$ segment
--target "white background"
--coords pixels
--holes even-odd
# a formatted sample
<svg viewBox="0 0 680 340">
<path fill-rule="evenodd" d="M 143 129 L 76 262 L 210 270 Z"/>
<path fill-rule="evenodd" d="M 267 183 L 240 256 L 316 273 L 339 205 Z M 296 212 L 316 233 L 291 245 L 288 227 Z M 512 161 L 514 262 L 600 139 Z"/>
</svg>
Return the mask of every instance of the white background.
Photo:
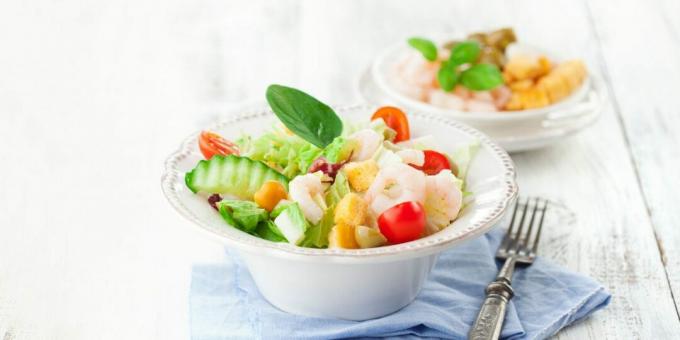
<svg viewBox="0 0 680 340">
<path fill-rule="evenodd" d="M 599 122 L 588 131 L 548 149 L 514 155 L 523 195 L 543 195 L 567 205 L 577 217 L 575 224 L 547 231 L 541 252 L 562 265 L 600 280 L 614 295 L 611 305 L 591 318 L 558 334 L 559 339 L 665 339 L 680 335 L 678 311 L 680 292 L 680 212 L 678 208 L 680 139 L 675 131 L 680 125 L 678 102 L 680 84 L 680 2 L 672 0 L 628 1 L 335 1 L 101 1 L 0 1 L 0 339 L 184 339 L 188 337 L 187 301 L 191 264 L 220 260 L 222 247 L 199 234 L 170 208 L 161 194 L 159 183 L 164 158 L 185 136 L 240 105 L 261 101 L 267 84 L 274 82 L 298 86 L 331 104 L 359 103 L 355 85 L 361 72 L 380 49 L 413 35 L 514 26 L 521 40 L 588 61 L 589 68 L 607 81 L 611 100 Z"/>
</svg>

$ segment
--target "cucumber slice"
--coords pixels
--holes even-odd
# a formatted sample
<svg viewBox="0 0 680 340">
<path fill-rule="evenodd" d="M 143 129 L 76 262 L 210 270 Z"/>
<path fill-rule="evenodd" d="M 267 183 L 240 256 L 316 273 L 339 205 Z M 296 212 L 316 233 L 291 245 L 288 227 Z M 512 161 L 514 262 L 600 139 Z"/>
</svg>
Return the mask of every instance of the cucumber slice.
<svg viewBox="0 0 680 340">
<path fill-rule="evenodd" d="M 271 180 L 277 181 L 284 185 L 287 191 L 288 185 L 288 179 L 283 175 L 261 162 L 245 157 L 233 155 L 223 156 L 216 155 L 209 160 L 201 160 L 192 171 L 185 174 L 185 182 L 188 188 L 194 193 L 201 192 L 216 194 L 229 194 L 245 200 L 252 200 L 254 194 L 266 181 Z"/>
</svg>

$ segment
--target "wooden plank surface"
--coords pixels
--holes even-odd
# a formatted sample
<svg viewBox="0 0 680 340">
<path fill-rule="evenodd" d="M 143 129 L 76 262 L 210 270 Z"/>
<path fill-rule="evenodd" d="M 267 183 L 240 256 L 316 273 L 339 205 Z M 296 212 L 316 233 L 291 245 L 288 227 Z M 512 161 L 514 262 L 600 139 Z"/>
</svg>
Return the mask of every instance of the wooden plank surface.
<svg viewBox="0 0 680 340">
<path fill-rule="evenodd" d="M 624 127 L 626 142 L 635 165 L 638 179 L 645 200 L 647 212 L 652 221 L 660 253 L 672 291 L 677 311 L 680 301 L 680 230 L 678 226 L 680 219 L 680 210 L 675 206 L 680 188 L 680 136 L 673 131 L 680 126 L 680 108 L 676 100 L 680 82 L 680 23 L 680 3 L 676 1 L 657 1 L 643 2 L 623 1 L 618 4 L 617 11 L 611 12 L 607 2 L 591 2 L 591 17 L 598 18 L 592 21 L 597 30 L 603 57 L 606 62 L 608 82 L 613 93 L 614 103 Z M 636 18 L 636 29 L 626 30 L 626 34 L 621 34 L 621 29 L 628 26 L 630 17 Z M 646 53 L 650 58 L 643 60 L 639 59 Z"/>
<path fill-rule="evenodd" d="M 521 39 L 565 55 L 583 57 L 594 72 L 609 82 L 612 101 L 594 127 L 549 149 L 515 155 L 523 193 L 551 197 L 572 211 L 575 221 L 547 231 L 541 252 L 566 267 L 599 279 L 614 295 L 611 306 L 592 317 L 557 334 L 559 339 L 667 339 L 680 335 L 680 326 L 671 288 L 679 295 L 680 234 L 672 221 L 680 217 L 672 204 L 680 185 L 677 181 L 678 139 L 671 131 L 680 125 L 672 98 L 680 79 L 678 5 L 675 1 L 623 2 L 614 10 L 604 2 L 542 1 L 350 1 L 336 2 L 300 1 L 124 1 L 112 3 L 90 3 L 71 0 L 58 4 L 41 1 L 0 1 L 0 134 L 5 142 L 0 145 L 0 335 L 4 339 L 186 339 L 188 332 L 187 297 L 191 264 L 221 259 L 221 246 L 197 235 L 166 204 L 157 184 L 164 158 L 185 135 L 234 108 L 261 101 L 265 86 L 273 82 L 299 86 L 330 102 L 342 104 L 361 101 L 355 88 L 359 75 L 381 49 L 410 35 L 474 30 L 514 25 Z"/>
</svg>

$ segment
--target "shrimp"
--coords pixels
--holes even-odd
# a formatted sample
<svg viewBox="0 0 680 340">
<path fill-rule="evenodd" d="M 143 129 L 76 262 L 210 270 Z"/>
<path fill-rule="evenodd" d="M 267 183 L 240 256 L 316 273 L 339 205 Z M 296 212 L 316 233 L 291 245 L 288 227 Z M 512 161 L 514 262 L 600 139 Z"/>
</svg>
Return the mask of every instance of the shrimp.
<svg viewBox="0 0 680 340">
<path fill-rule="evenodd" d="M 314 174 L 306 174 L 304 175 L 295 177 L 289 184 L 289 193 L 290 197 L 293 201 L 298 203 L 306 219 L 315 224 L 319 222 L 323 216 L 325 209 L 327 208 L 323 198 L 324 186 L 319 176 Z"/>
<path fill-rule="evenodd" d="M 407 96 L 422 101 L 429 101 L 430 91 L 436 89 L 436 77 L 439 67 L 440 61 L 431 62 L 426 60 L 418 53 L 413 53 L 399 60 L 391 71 L 390 77 L 390 81 L 396 87 L 398 91 Z"/>
<path fill-rule="evenodd" d="M 493 102 L 494 99 L 491 91 L 477 91 L 472 93 L 472 98 L 483 102 Z"/>
<path fill-rule="evenodd" d="M 413 85 L 426 88 L 432 88 L 435 83 L 437 73 L 439 69 L 440 62 L 436 61 L 432 62 L 425 60 L 421 55 L 414 53 L 403 60 L 397 69 L 397 76 L 407 83 Z"/>
<path fill-rule="evenodd" d="M 379 216 L 386 210 L 400 203 L 410 201 L 425 202 L 425 192 L 426 186 L 424 173 L 412 167 L 402 163 L 395 164 L 381 169 L 367 191 L 365 198 L 375 216 Z"/>
<path fill-rule="evenodd" d="M 494 98 L 494 105 L 499 109 L 503 109 L 510 99 L 512 95 L 511 91 L 508 87 L 504 86 L 500 86 L 491 92 Z"/>
<path fill-rule="evenodd" d="M 466 101 L 466 108 L 468 111 L 479 112 L 493 112 L 498 111 L 496 105 L 493 104 L 495 103 L 490 102 L 473 99 Z"/>
<path fill-rule="evenodd" d="M 372 157 L 376 152 L 381 145 L 383 141 L 383 136 L 375 131 L 371 129 L 363 129 L 352 134 L 349 138 L 357 142 L 357 146 L 354 150 L 352 154 L 351 161 L 363 161 L 368 159 Z"/>
<path fill-rule="evenodd" d="M 444 170 L 435 175 L 426 177 L 426 196 L 424 205 L 427 216 L 427 230 L 428 234 L 436 232 L 447 226 L 457 217 L 462 205 L 462 192 L 459 186 L 460 180 L 456 178 L 450 170 Z"/>
<path fill-rule="evenodd" d="M 472 97 L 466 103 L 466 110 L 471 111 L 492 112 L 497 111 L 497 107 L 493 97 L 493 93 L 489 91 L 478 91 L 472 93 Z"/>
<path fill-rule="evenodd" d="M 465 99 L 457 95 L 452 93 L 448 93 L 438 89 L 433 91 L 432 92 L 429 99 L 430 104 L 443 108 L 451 109 L 456 110 L 463 110 L 465 105 Z"/>
<path fill-rule="evenodd" d="M 409 149 L 404 149 L 396 152 L 397 155 L 401 158 L 404 163 L 411 164 L 418 166 L 423 166 L 425 157 L 423 150 Z"/>
</svg>

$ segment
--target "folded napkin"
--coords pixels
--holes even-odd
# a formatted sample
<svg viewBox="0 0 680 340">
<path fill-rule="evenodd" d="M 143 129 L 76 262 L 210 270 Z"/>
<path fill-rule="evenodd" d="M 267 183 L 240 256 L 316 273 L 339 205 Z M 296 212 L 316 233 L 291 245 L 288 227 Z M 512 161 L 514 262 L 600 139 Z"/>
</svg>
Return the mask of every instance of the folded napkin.
<svg viewBox="0 0 680 340">
<path fill-rule="evenodd" d="M 493 258 L 504 232 L 498 229 L 442 253 L 429 278 L 415 301 L 401 310 L 385 317 L 359 322 L 292 315 L 273 307 L 261 296 L 246 268 L 234 253 L 228 252 L 224 263 L 213 265 L 198 265 L 193 268 L 190 298 L 191 335 L 194 340 L 245 338 L 278 339 L 318 339 L 380 337 L 465 339 L 484 298 L 484 287 L 494 279 L 500 265 Z M 564 327 L 585 317 L 609 303 L 610 295 L 599 283 L 590 278 L 565 270 L 539 257 L 531 267 L 516 269 L 512 284 L 516 295 L 510 303 L 501 335 L 501 339 L 541 339 L 549 337 Z"/>
</svg>

